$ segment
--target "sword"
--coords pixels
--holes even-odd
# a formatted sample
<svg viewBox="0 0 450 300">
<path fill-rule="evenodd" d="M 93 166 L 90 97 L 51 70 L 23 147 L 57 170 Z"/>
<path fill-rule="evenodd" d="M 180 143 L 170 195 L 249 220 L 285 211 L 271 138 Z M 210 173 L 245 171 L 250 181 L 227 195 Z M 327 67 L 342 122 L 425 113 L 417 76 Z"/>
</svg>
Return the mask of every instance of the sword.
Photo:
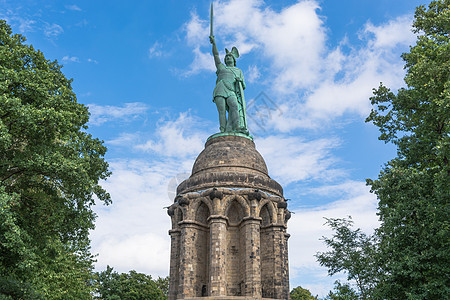
<svg viewBox="0 0 450 300">
<path fill-rule="evenodd" d="M 214 37 L 213 32 L 213 4 L 211 1 L 210 16 L 210 37 Z"/>
<path fill-rule="evenodd" d="M 239 93 L 240 91 L 241 98 L 242 104 L 241 102 L 243 114 L 243 120 L 245 129 L 248 130 L 247 125 L 246 107 L 245 99 L 243 89 L 242 83 L 239 81 L 238 80 Z"/>
</svg>

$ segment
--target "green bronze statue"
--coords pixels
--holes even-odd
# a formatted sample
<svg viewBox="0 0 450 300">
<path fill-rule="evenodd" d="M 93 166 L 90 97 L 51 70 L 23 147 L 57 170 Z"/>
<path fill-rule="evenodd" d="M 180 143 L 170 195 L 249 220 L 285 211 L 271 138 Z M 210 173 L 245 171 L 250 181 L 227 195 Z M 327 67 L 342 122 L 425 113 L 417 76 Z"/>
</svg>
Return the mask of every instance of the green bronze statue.
<svg viewBox="0 0 450 300">
<path fill-rule="evenodd" d="M 219 115 L 220 133 L 236 132 L 248 135 L 246 115 L 245 100 L 243 90 L 246 88 L 242 71 L 236 67 L 236 60 L 239 56 L 238 49 L 234 46 L 230 52 L 227 48 L 224 61 L 225 65 L 221 63 L 214 36 L 213 35 L 213 8 L 211 3 L 211 18 L 210 41 L 212 45 L 212 51 L 217 70 L 216 72 L 217 76 L 216 85 L 213 92 L 213 101 L 216 105 L 218 110 Z"/>
</svg>

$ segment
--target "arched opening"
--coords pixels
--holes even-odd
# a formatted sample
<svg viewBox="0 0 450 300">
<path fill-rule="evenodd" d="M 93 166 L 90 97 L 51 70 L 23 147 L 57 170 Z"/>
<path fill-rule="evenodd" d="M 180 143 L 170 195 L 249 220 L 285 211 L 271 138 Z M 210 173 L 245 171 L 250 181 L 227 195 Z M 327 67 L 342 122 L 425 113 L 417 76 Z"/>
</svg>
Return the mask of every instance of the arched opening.
<svg viewBox="0 0 450 300">
<path fill-rule="evenodd" d="M 208 206 L 202 201 L 201 202 L 197 209 L 195 217 L 195 220 L 205 225 L 207 225 L 207 220 L 210 214 Z"/>
<path fill-rule="evenodd" d="M 225 266 L 226 270 L 227 292 L 228 296 L 243 296 L 243 291 L 245 267 L 244 262 L 245 248 L 245 240 L 243 236 L 244 232 L 240 227 L 244 215 L 244 211 L 239 201 L 233 200 L 227 211 L 228 222 L 226 255 L 226 264 Z"/>
<path fill-rule="evenodd" d="M 261 260 L 261 274 L 262 296 L 264 298 L 273 298 L 274 294 L 274 265 L 275 261 L 274 252 L 274 237 L 271 230 L 269 226 L 272 222 L 271 215 L 268 207 L 269 203 L 267 203 L 261 208 L 260 213 L 260 217 L 262 218 L 260 234 L 260 240 L 261 246 L 260 250 Z"/>
<path fill-rule="evenodd" d="M 260 213 L 260 217 L 262 218 L 261 226 L 264 226 L 262 227 L 269 225 L 271 222 L 271 218 L 270 213 L 268 208 L 268 204 L 265 204 L 261 209 Z"/>
<path fill-rule="evenodd" d="M 195 230 L 194 240 L 197 256 L 194 260 L 194 266 L 195 270 L 194 274 L 196 274 L 194 285 L 195 289 L 195 293 L 197 297 L 207 296 L 207 293 L 205 293 L 208 282 L 209 272 L 210 232 L 207 223 L 208 218 L 210 215 L 210 211 L 207 205 L 202 201 L 201 201 L 196 211 L 195 216 L 195 221 L 201 224 L 199 224 L 194 226 Z"/>
</svg>

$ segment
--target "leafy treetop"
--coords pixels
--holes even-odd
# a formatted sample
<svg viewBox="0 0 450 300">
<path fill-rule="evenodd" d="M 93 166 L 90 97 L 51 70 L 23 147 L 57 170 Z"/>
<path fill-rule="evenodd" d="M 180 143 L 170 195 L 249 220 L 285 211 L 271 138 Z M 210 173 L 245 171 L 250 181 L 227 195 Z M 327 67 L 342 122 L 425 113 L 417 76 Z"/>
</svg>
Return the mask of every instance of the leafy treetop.
<svg viewBox="0 0 450 300">
<path fill-rule="evenodd" d="M 89 115 L 87 107 L 77 102 L 69 80 L 63 74 L 57 61 L 48 61 L 41 52 L 26 44 L 23 36 L 14 33 L 4 20 L 0 20 L 0 280 L 3 275 L 9 287 L 23 286 L 27 283 L 47 299 L 84 299 L 90 292 L 88 281 L 91 275 L 93 258 L 89 251 L 90 243 L 87 231 L 94 228 L 95 215 L 91 208 L 96 197 L 106 204 L 110 203 L 110 196 L 98 183 L 109 176 L 108 165 L 104 158 L 106 148 L 103 143 L 86 132 Z M 0 295 L 4 292 L 1 285 Z"/>
</svg>

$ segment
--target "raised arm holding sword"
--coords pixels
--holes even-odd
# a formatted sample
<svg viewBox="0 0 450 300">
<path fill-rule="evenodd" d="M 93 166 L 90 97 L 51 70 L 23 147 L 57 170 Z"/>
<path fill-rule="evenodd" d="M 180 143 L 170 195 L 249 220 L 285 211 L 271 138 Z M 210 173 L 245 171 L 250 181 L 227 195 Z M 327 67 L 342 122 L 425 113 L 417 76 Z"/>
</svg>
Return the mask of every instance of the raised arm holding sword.
<svg viewBox="0 0 450 300">
<path fill-rule="evenodd" d="M 246 88 L 242 71 L 236 67 L 236 60 L 239 56 L 238 49 L 234 46 L 230 52 L 227 48 L 224 61 L 225 65 L 221 63 L 215 40 L 213 33 L 213 6 L 211 3 L 211 15 L 210 34 L 209 38 L 212 45 L 212 51 L 217 70 L 216 72 L 217 76 L 216 85 L 213 94 L 213 102 L 215 102 L 218 110 L 219 116 L 220 132 L 236 132 L 246 134 L 248 135 L 245 105 L 245 100 L 243 90 Z"/>
</svg>

